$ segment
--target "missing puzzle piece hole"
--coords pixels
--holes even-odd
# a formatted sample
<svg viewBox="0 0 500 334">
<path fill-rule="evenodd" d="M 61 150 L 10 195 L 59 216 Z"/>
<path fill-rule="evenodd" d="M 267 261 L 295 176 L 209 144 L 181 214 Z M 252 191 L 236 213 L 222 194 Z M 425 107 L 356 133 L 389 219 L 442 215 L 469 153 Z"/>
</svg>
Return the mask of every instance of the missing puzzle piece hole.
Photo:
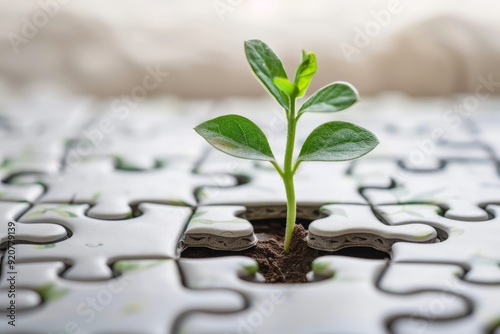
<svg viewBox="0 0 500 334">
<path fill-rule="evenodd" d="M 258 222 L 252 222 L 254 226 L 254 232 L 259 240 L 256 246 L 246 250 L 233 252 L 229 251 L 218 251 L 206 248 L 189 248 L 183 251 L 181 255 L 184 258 L 203 258 L 227 256 L 245 256 L 255 259 L 259 265 L 259 272 L 264 278 L 264 283 L 308 283 L 306 275 L 311 269 L 311 262 L 318 257 L 329 254 L 327 252 L 319 251 L 308 247 L 305 239 L 307 235 L 307 231 L 302 225 L 296 224 L 289 253 L 285 253 L 283 249 L 284 233 L 285 235 L 284 223 L 277 219 L 269 221 L 262 220 Z"/>
<path fill-rule="evenodd" d="M 353 247 L 334 252 L 323 251 L 314 249 L 308 246 L 306 241 L 307 233 L 306 227 L 311 223 L 311 220 L 302 218 L 297 220 L 294 231 L 289 253 L 285 253 L 283 248 L 286 220 L 277 218 L 275 219 L 262 219 L 250 221 L 254 228 L 254 232 L 259 241 L 256 246 L 246 250 L 240 251 L 219 251 L 206 248 L 188 248 L 182 252 L 181 257 L 186 258 L 204 258 L 230 256 L 247 256 L 256 260 L 259 265 L 259 272 L 264 278 L 264 283 L 309 283 L 307 275 L 312 269 L 312 262 L 319 257 L 329 255 L 339 255 L 370 259 L 383 259 L 390 258 L 389 253 L 381 252 L 369 247 Z"/>
</svg>

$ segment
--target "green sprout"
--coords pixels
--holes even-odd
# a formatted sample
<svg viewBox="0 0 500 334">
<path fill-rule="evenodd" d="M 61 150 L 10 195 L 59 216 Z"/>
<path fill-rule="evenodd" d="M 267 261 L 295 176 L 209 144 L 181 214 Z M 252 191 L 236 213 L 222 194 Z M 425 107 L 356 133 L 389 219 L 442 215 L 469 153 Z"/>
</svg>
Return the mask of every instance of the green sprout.
<svg viewBox="0 0 500 334">
<path fill-rule="evenodd" d="M 282 167 L 276 160 L 266 137 L 262 130 L 250 120 L 238 115 L 229 115 L 221 116 L 205 122 L 195 127 L 195 131 L 217 149 L 227 154 L 240 158 L 254 160 L 269 161 L 283 180 L 287 199 L 287 214 L 284 250 L 288 253 L 296 220 L 297 209 L 294 185 L 294 176 L 300 164 L 306 161 L 345 161 L 358 158 L 366 154 L 376 147 L 379 142 L 375 135 L 369 131 L 351 123 L 339 121 L 327 122 L 314 129 L 303 143 L 298 157 L 294 160 L 294 151 L 297 123 L 305 112 L 318 112 L 325 113 L 336 112 L 346 109 L 358 101 L 358 92 L 351 84 L 343 82 L 332 83 L 322 88 L 315 93 L 298 108 L 295 101 L 304 96 L 317 69 L 316 57 L 314 53 L 302 52 L 302 59 L 295 73 L 294 80 L 290 81 L 281 61 L 268 45 L 259 40 L 250 40 L 245 42 L 246 57 L 254 74 L 266 89 L 285 110 L 287 122 L 287 136 L 284 160 Z"/>
</svg>

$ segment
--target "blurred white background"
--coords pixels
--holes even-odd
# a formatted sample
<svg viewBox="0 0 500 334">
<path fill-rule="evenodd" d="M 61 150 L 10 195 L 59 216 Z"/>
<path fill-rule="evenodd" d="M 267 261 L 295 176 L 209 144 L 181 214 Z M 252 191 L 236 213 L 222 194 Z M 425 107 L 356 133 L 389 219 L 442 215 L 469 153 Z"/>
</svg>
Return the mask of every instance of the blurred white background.
<svg viewBox="0 0 500 334">
<path fill-rule="evenodd" d="M 450 0 L 434 1 L 382 0 L 372 1 L 292 0 L 236 0 L 130 1 L 120 0 L 98 1 L 38 0 L 4 1 L 0 2 L 0 83 L 9 91 L 22 90 L 34 85 L 57 87 L 79 93 L 107 96 L 123 94 L 141 83 L 150 68 L 169 74 L 154 90 L 155 95 L 166 93 L 188 98 L 218 98 L 230 96 L 257 96 L 265 93 L 250 73 L 243 52 L 243 40 L 257 38 L 269 44 L 283 60 L 289 72 L 293 72 L 303 48 L 317 53 L 319 70 L 311 88 L 316 89 L 332 81 L 342 80 L 352 82 L 364 96 L 394 89 L 413 95 L 439 95 L 460 92 L 473 92 L 478 83 L 478 77 L 489 78 L 500 85 L 500 1 L 462 1 Z"/>
</svg>

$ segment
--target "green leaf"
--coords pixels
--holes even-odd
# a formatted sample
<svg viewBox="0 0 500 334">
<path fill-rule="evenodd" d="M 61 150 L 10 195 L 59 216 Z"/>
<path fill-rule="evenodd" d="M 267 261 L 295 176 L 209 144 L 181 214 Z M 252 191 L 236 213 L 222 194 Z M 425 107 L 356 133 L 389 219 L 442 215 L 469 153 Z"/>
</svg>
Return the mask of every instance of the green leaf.
<svg viewBox="0 0 500 334">
<path fill-rule="evenodd" d="M 298 158 L 299 161 L 340 161 L 351 160 L 363 156 L 375 148 L 379 142 L 375 135 L 367 130 L 351 123 L 338 121 L 333 121 L 321 125 L 312 131 L 304 143 Z"/>
<path fill-rule="evenodd" d="M 312 95 L 301 107 L 299 111 L 299 114 L 306 112 L 335 112 L 343 110 L 349 107 L 359 100 L 358 91 L 351 84 L 344 82 L 336 82 L 324 87 Z"/>
<path fill-rule="evenodd" d="M 294 82 L 298 88 L 298 92 L 297 97 L 301 97 L 305 95 L 306 92 L 313 77 L 317 70 L 317 66 L 316 57 L 314 53 L 306 53 L 303 49 L 302 54 L 302 61 L 296 70 Z"/>
<path fill-rule="evenodd" d="M 274 77 L 273 82 L 278 88 L 279 89 L 291 98 L 295 97 L 297 92 L 297 88 L 295 84 L 289 81 L 288 79 L 279 77 Z"/>
<path fill-rule="evenodd" d="M 276 77 L 287 78 L 286 72 L 281 61 L 272 50 L 272 49 L 260 40 L 250 40 L 245 42 L 245 51 L 246 57 L 254 73 L 271 95 L 273 95 L 279 104 L 288 111 L 289 103 L 287 96 L 278 89 L 272 80 Z"/>
<path fill-rule="evenodd" d="M 255 160 L 274 161 L 274 157 L 265 134 L 262 131 L 255 123 L 244 117 L 237 115 L 225 115 L 205 122 L 194 128 L 196 132 L 209 142 L 213 146 L 217 149 L 230 155 L 241 158 Z"/>
</svg>

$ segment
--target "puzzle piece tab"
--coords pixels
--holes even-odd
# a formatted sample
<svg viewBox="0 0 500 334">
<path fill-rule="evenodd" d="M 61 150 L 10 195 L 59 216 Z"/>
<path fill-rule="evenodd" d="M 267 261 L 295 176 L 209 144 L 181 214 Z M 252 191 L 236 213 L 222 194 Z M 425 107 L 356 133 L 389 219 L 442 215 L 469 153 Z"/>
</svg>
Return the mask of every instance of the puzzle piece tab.
<svg viewBox="0 0 500 334">
<path fill-rule="evenodd" d="M 411 315 L 416 312 L 422 317 L 434 316 L 426 307 L 441 295 L 448 296 L 446 292 L 437 292 L 415 291 L 406 295 L 391 294 L 380 291 L 374 286 L 386 265 L 385 261 L 328 256 L 314 260 L 313 267 L 322 274 L 329 273 L 334 275 L 330 278 L 319 282 L 299 285 L 285 284 L 259 284 L 242 280 L 242 276 L 248 275 L 248 268 L 255 268 L 255 261 L 242 257 L 231 257 L 212 259 L 180 259 L 180 267 L 188 287 L 197 289 L 216 288 L 226 288 L 241 292 L 249 298 L 249 308 L 241 312 L 222 316 L 212 317 L 201 315 L 189 315 L 181 322 L 180 329 L 187 333 L 298 333 L 387 333 L 386 322 L 396 315 Z M 447 306 L 437 318 L 444 319 L 464 316 L 467 311 L 467 303 L 460 299 Z"/>
<path fill-rule="evenodd" d="M 394 244 L 399 242 L 430 243 L 434 242 L 437 236 L 436 230 L 428 225 L 418 224 L 410 224 L 402 226 L 390 226 L 377 219 L 370 206 L 364 205 L 325 205 L 319 210 L 328 217 L 315 220 L 310 224 L 307 242 L 310 247 L 321 250 L 334 251 L 344 248 L 357 246 L 372 247 L 381 251 L 390 252 Z"/>
<path fill-rule="evenodd" d="M 72 232 L 72 237 L 56 244 L 36 245 L 15 245 L 16 261 L 20 263 L 42 261 L 63 261 L 71 267 L 64 274 L 64 278 L 76 280 L 100 280 L 109 279 L 113 276 L 109 265 L 113 262 L 120 259 L 155 258 L 178 258 L 177 245 L 191 212 L 190 208 L 155 204 L 141 203 L 138 208 L 144 213 L 138 217 L 125 220 L 113 220 L 107 221 L 86 217 L 85 213 L 88 209 L 89 205 L 43 204 L 36 205 L 19 220 L 26 225 L 40 223 L 54 223 L 62 225 Z"/>
<path fill-rule="evenodd" d="M 154 334 L 177 333 L 177 318 L 189 312 L 206 311 L 213 313 L 235 312 L 245 307 L 245 300 L 238 293 L 227 291 L 196 291 L 185 288 L 182 284 L 178 268 L 174 260 L 135 260 L 115 262 L 114 269 L 124 274 L 105 282 L 78 282 L 61 279 L 59 276 L 66 266 L 60 262 L 47 262 L 18 265 L 17 287 L 35 291 L 42 297 L 44 302 L 35 312 L 18 312 L 15 327 L 9 326 L 6 321 L 0 321 L 0 333 L 67 333 L 71 332 L 92 333 L 135 333 Z"/>
<path fill-rule="evenodd" d="M 254 234 L 253 226 L 249 221 L 236 216 L 237 214 L 245 211 L 245 207 L 239 206 L 202 206 L 197 208 L 188 225 L 183 238 L 183 243 L 185 247 L 206 247 L 218 250 L 243 250 L 254 246 L 257 242 L 257 238 Z"/>
<path fill-rule="evenodd" d="M 30 224 L 18 223 L 17 220 L 22 213 L 28 209 L 29 205 L 21 203 L 0 202 L 0 248 L 6 248 L 8 241 L 15 243 L 24 243 L 28 242 L 33 243 L 44 243 L 55 242 L 66 237 L 67 233 L 66 229 L 59 225 L 50 223 Z"/>
</svg>

